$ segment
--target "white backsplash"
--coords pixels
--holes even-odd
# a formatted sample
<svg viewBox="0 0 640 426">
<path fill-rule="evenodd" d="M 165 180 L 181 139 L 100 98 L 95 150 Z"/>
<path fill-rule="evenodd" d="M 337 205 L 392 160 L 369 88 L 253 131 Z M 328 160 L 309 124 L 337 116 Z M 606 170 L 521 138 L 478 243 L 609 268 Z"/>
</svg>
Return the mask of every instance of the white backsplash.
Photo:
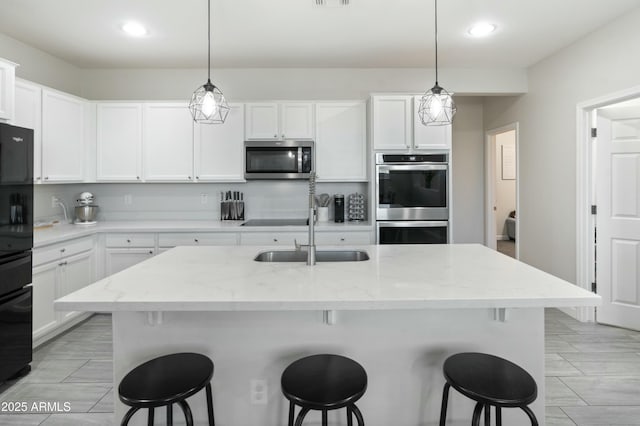
<svg viewBox="0 0 640 426">
<path fill-rule="evenodd" d="M 78 195 L 85 191 L 92 192 L 96 198 L 96 204 L 100 206 L 97 221 L 136 220 L 211 220 L 220 218 L 220 193 L 227 190 L 244 192 L 245 210 L 245 219 L 260 218 L 307 218 L 308 198 L 308 181 L 252 181 L 247 183 L 223 184 L 204 183 L 192 184 L 165 184 L 153 183 L 135 184 L 88 184 L 36 185 L 34 191 L 34 214 L 36 221 L 62 217 L 62 208 L 52 207 L 51 198 L 55 196 L 61 199 L 67 207 L 71 221 L 74 217 L 74 208 Z M 368 183 L 317 183 L 316 193 L 341 194 L 347 195 L 354 192 L 368 194 Z M 125 204 L 125 196 L 130 196 L 131 204 Z M 202 203 L 202 194 L 206 194 L 206 204 Z M 329 216 L 333 218 L 332 208 Z M 371 205 L 367 199 L 367 206 Z"/>
</svg>

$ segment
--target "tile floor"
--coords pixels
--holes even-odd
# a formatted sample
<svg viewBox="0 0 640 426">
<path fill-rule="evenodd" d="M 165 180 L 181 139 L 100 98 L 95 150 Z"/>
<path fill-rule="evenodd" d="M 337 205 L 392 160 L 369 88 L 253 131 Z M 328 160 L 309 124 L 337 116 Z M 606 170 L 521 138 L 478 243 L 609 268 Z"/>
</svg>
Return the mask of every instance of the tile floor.
<svg viewBox="0 0 640 426">
<path fill-rule="evenodd" d="M 515 241 L 513 240 L 497 240 L 497 251 L 511 257 L 515 258 Z"/>
<path fill-rule="evenodd" d="M 550 426 L 563 425 L 640 425 L 640 333 L 601 325 L 580 323 L 554 308 L 546 311 L 546 424 Z M 61 406 L 19 414 L 0 413 L 0 426 L 111 426 L 113 406 L 113 378 L 111 356 L 111 323 L 109 315 L 94 315 L 92 318 L 35 351 L 32 372 L 24 378 L 0 386 L 0 409 L 3 402 L 26 401 L 31 409 L 33 402 L 59 402 Z M 64 412 L 64 402 L 70 402 L 70 412 Z"/>
</svg>

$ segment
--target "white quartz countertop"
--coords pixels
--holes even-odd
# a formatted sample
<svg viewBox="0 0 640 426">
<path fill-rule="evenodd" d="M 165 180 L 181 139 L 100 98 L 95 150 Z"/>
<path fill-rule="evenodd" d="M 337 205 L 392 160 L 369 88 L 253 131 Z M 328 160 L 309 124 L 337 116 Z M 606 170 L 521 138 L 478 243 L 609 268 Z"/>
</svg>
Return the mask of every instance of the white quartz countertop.
<svg viewBox="0 0 640 426">
<path fill-rule="evenodd" d="M 304 263 L 266 263 L 253 261 L 257 253 L 273 248 L 249 246 L 177 247 L 57 300 L 54 305 L 57 310 L 102 311 L 242 311 L 391 309 L 560 307 L 595 306 L 601 303 L 600 297 L 561 279 L 477 244 L 445 245 L 373 245 L 354 247 L 368 252 L 371 260 L 359 262 L 328 262 L 309 267 Z"/>
<path fill-rule="evenodd" d="M 71 239 L 100 233 L 121 232 L 253 232 L 280 231 L 284 232 L 307 231 L 307 226 L 256 226 L 248 227 L 240 225 L 246 221 L 222 221 L 218 220 L 204 221 L 186 221 L 171 220 L 157 221 L 109 221 L 99 222 L 93 225 L 57 224 L 51 227 L 34 230 L 34 248 L 40 247 Z M 316 224 L 316 232 L 343 231 L 372 231 L 373 225 L 369 222 L 347 222 L 341 223 L 328 222 Z"/>
</svg>

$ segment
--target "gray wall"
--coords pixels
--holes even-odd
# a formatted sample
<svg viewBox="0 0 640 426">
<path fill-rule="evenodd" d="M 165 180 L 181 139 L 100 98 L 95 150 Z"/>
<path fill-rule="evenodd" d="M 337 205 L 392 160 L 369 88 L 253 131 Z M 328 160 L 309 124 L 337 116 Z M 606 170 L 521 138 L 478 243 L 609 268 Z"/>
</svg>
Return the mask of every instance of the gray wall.
<svg viewBox="0 0 640 426">
<path fill-rule="evenodd" d="M 19 66 L 16 70 L 16 76 L 31 81 L 51 87 L 80 96 L 82 96 L 83 70 L 47 53 L 27 45 L 0 33 L 0 57 L 19 64 Z"/>
<path fill-rule="evenodd" d="M 520 259 L 553 274 L 573 282 L 576 278 L 576 107 L 581 102 L 640 84 L 640 56 L 636 53 L 640 42 L 640 8 L 589 35 L 572 45 L 532 66 L 529 70 L 529 93 L 519 97 L 499 98 L 486 97 L 484 108 L 484 125 L 486 129 L 496 128 L 516 121 L 520 123 L 520 253 Z"/>
</svg>

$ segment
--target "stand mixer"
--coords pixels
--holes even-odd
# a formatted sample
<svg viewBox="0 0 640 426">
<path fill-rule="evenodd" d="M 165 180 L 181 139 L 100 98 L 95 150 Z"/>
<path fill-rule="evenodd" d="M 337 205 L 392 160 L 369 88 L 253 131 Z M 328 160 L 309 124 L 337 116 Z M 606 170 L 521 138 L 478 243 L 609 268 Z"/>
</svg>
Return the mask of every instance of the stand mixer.
<svg viewBox="0 0 640 426">
<path fill-rule="evenodd" d="M 89 192 L 82 192 L 76 200 L 78 204 L 75 208 L 75 213 L 76 219 L 74 223 L 84 225 L 91 225 L 96 223 L 95 219 L 97 215 L 98 210 L 98 206 L 94 204 L 95 198 L 93 194 Z"/>
</svg>

